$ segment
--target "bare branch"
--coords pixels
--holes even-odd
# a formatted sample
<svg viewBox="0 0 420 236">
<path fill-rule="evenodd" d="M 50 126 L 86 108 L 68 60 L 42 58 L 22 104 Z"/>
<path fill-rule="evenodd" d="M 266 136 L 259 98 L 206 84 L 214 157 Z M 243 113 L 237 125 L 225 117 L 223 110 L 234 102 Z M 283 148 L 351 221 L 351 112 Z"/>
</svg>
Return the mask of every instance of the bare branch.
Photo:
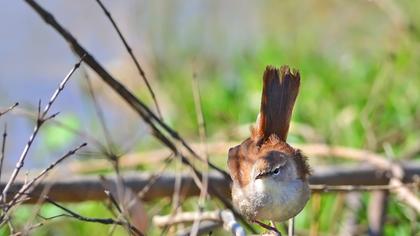
<svg viewBox="0 0 420 236">
<path fill-rule="evenodd" d="M 7 126 L 5 123 L 4 128 L 4 129 L 2 137 L 2 143 L 0 157 L 0 183 L 1 181 L 1 176 L 3 168 L 3 163 L 5 155 L 5 150 L 7 134 Z"/>
<path fill-rule="evenodd" d="M 23 151 L 20 156 L 15 168 L 7 184 L 2 192 L 1 199 L 7 199 L 7 193 L 10 187 L 15 180 L 24 164 L 25 159 L 32 144 L 40 128 L 44 122 L 48 119 L 47 114 L 52 105 L 60 93 L 64 88 L 65 85 L 70 78 L 74 71 L 79 67 L 81 63 L 84 58 L 84 56 L 77 62 L 72 69 L 62 81 L 59 86 L 50 99 L 48 103 L 40 115 L 40 101 L 38 108 L 38 117 L 36 125 Z"/>
<path fill-rule="evenodd" d="M 96 96 L 94 92 L 91 80 L 85 68 L 81 68 L 83 69 L 83 74 L 86 80 L 87 85 L 89 94 L 91 98 L 96 112 L 96 116 L 98 117 L 104 136 L 108 146 L 107 146 L 109 150 L 106 151 L 111 154 L 111 150 L 113 147 L 113 142 L 111 138 L 111 135 L 106 125 L 105 118 L 104 114 L 100 106 Z"/>
<path fill-rule="evenodd" d="M 146 76 L 144 71 L 141 67 L 139 62 L 135 56 L 131 48 L 121 32 L 115 21 L 113 19 L 110 13 L 104 5 L 100 0 L 96 0 L 96 1 L 104 12 L 108 19 L 109 19 L 121 40 L 135 65 L 141 77 L 145 83 L 152 98 L 155 106 L 160 119 L 163 120 L 163 118 L 154 92 Z"/>
<path fill-rule="evenodd" d="M 116 220 L 109 218 L 95 218 L 87 217 L 80 215 L 73 211 L 61 205 L 47 197 L 44 197 L 44 200 L 49 203 L 50 203 L 55 206 L 66 212 L 69 215 L 63 214 L 59 216 L 66 216 L 74 218 L 81 221 L 98 223 L 103 224 L 109 225 L 109 224 L 122 226 L 129 227 L 131 231 L 137 235 L 144 235 L 143 233 L 138 230 L 134 227 L 130 225 L 126 222 Z"/>
<path fill-rule="evenodd" d="M 207 141 L 206 136 L 207 138 L 206 126 L 202 108 L 201 101 L 201 97 L 199 83 L 196 73 L 194 71 L 192 78 L 192 87 L 194 99 L 195 109 L 199 131 L 200 141 L 204 155 L 204 167 L 202 173 L 202 180 L 201 191 L 198 203 L 198 210 L 197 214 L 200 214 L 203 210 L 207 194 L 208 188 L 208 170 L 209 164 L 207 147 L 206 145 Z M 199 217 L 197 217 L 193 224 L 191 228 L 191 235 L 197 235 L 200 223 Z"/>
<path fill-rule="evenodd" d="M 122 213 L 122 211 L 116 200 L 109 190 L 106 190 L 104 191 L 107 196 L 111 202 L 118 211 L 120 213 Z"/>
<path fill-rule="evenodd" d="M 27 229 L 31 227 L 31 226 L 38 216 L 40 211 L 42 207 L 43 199 L 39 198 L 37 202 L 36 202 L 34 207 L 32 207 L 32 215 L 27 219 L 24 227 L 22 231 L 20 232 L 24 235 L 28 235 L 28 232 L 26 232 Z M 41 196 L 45 196 L 49 191 L 51 186 L 46 186 L 43 190 L 41 194 Z M 25 198 L 24 196 L 23 198 Z M 17 205 L 19 205 L 18 203 Z"/>
<path fill-rule="evenodd" d="M 72 133 L 78 136 L 84 140 L 87 140 L 90 144 L 98 147 L 101 151 L 106 150 L 106 147 L 96 138 L 91 135 L 87 132 L 83 130 L 71 127 L 71 126 L 58 120 L 56 120 L 52 119 L 51 121 L 50 119 L 50 124 L 54 125 L 64 130 Z M 19 108 L 13 113 L 32 119 L 37 119 L 37 116 L 35 115 L 31 112 L 25 109 Z M 97 160 L 94 162 L 98 162 L 102 164 L 104 164 L 100 162 L 103 160 Z"/>
<path fill-rule="evenodd" d="M 127 223 L 126 228 L 129 233 L 130 228 L 135 228 L 139 230 L 139 231 L 143 231 L 147 229 L 147 223 L 143 224 L 134 224 L 129 221 L 131 214 L 135 211 L 141 211 L 145 212 L 143 208 L 135 208 L 135 194 L 129 189 L 125 187 L 123 183 L 118 182 L 114 186 L 111 181 L 110 183 L 104 176 L 100 176 L 100 179 L 105 191 L 104 191 L 113 206 L 117 209 L 118 213 L 116 215 L 117 219 L 123 219 Z M 143 222 L 147 222 L 147 215 L 141 213 L 141 217 Z M 118 176 L 117 179 L 121 179 Z"/>
<path fill-rule="evenodd" d="M 0 111 L 0 117 L 5 114 L 12 110 L 17 106 L 20 104 L 17 102 L 16 103 L 8 108 L 4 111 Z"/>
<path fill-rule="evenodd" d="M 45 169 L 29 182 L 24 184 L 21 188 L 16 194 L 13 199 L 8 204 L 8 208 L 7 206 L 6 210 L 11 207 L 19 200 L 21 196 L 28 192 L 31 188 L 33 188 L 37 181 L 43 177 L 50 171 L 60 163 L 67 158 L 73 155 L 80 149 L 87 145 L 87 143 L 83 143 L 74 149 L 69 151 L 64 155 Z"/>
<path fill-rule="evenodd" d="M 42 118 L 46 118 L 46 116 L 49 110 L 54 102 L 57 98 L 59 94 L 63 91 L 64 87 L 73 74 L 80 66 L 85 57 L 85 55 L 82 55 L 80 59 L 74 66 L 71 70 L 62 81 L 59 86 L 50 99 L 48 103 L 44 109 L 42 114 L 41 116 Z"/>
</svg>

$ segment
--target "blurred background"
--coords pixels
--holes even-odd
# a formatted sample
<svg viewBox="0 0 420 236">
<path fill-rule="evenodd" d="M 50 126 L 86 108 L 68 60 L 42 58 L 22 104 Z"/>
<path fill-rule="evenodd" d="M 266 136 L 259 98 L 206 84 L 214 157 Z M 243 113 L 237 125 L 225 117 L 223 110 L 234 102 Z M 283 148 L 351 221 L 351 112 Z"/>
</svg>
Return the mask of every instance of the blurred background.
<svg viewBox="0 0 420 236">
<path fill-rule="evenodd" d="M 117 1 L 103 0 L 139 60 L 154 90 L 165 121 L 191 142 L 199 142 L 198 125 L 194 103 L 192 82 L 195 75 L 199 83 L 208 142 L 238 142 L 249 136 L 249 127 L 259 111 L 262 73 L 267 65 L 279 66 L 285 64 L 300 70 L 302 80 L 300 93 L 295 107 L 289 143 L 320 143 L 358 148 L 389 155 L 397 159 L 418 150 L 420 137 L 420 1 L 365 0 L 347 1 L 327 0 L 242 2 L 238 1 Z M 14 112 L 0 119 L 0 128 L 7 124 L 9 138 L 7 146 L 4 173 L 12 170 L 33 128 L 38 101 L 45 105 L 57 86 L 78 59 L 70 50 L 66 42 L 50 27 L 43 22 L 24 1 L 0 1 L 0 111 L 17 102 L 21 104 Z M 90 77 L 114 144 L 112 148 L 121 155 L 162 148 L 136 114 L 86 66 L 76 72 L 51 110 L 61 114 L 55 119 L 68 127 L 85 131 L 102 142 L 106 141 L 96 114 L 86 81 L 86 74 Z M 153 107 L 153 103 L 146 87 L 114 29 L 95 1 L 57 1 L 37 1 L 55 16 L 57 20 L 75 36 L 84 47 L 130 90 Z M 324 194 L 315 196 L 296 220 L 296 227 L 301 235 L 346 235 L 344 227 L 350 213 L 346 209 L 353 208 L 359 227 L 354 235 L 366 235 L 367 210 L 372 196 L 368 193 Z M 84 138 L 53 124 L 46 124 L 36 141 L 25 166 L 25 171 L 42 168 Z M 383 235 L 420 235 L 419 217 L 416 212 L 390 197 Z M 109 226 L 84 223 L 68 219 L 58 219 L 33 232 L 38 235 L 103 235 L 109 231 Z M 70 205 L 85 215 L 109 214 L 103 204 L 97 201 Z M 146 203 L 146 212 L 161 213 L 170 212 L 169 200 Z M 98 149 L 92 146 L 76 159 L 100 161 L 103 157 Z M 23 224 L 31 212 L 31 206 L 23 206 L 15 212 L 16 225 Z M 124 168 L 140 171 L 154 171 L 154 164 L 140 162 Z M 312 166 L 341 162 L 340 158 L 310 159 Z M 217 154 L 209 157 L 225 169 L 226 155 Z M 54 174 L 59 178 L 72 172 L 72 168 L 62 168 Z M 42 208 L 46 215 L 59 211 L 50 205 Z M 185 202 L 184 209 L 194 209 L 194 198 Z M 149 235 L 160 235 L 160 230 L 150 226 Z M 125 235 L 124 229 L 117 229 L 114 235 Z M 407 158 L 419 160 L 419 152 Z M 350 206 L 351 199 L 356 199 L 357 207 Z M 5 236 L 9 232 L 2 227 L 2 232 Z M 211 208 L 215 203 L 209 202 L 206 207 Z"/>
</svg>

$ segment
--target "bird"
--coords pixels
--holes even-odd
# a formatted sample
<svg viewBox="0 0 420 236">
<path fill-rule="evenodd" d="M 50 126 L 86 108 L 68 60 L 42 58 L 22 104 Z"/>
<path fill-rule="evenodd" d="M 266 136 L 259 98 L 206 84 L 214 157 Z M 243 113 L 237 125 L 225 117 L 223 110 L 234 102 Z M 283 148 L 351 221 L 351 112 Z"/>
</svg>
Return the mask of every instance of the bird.
<svg viewBox="0 0 420 236">
<path fill-rule="evenodd" d="M 271 66 L 267 66 L 263 75 L 263 84 L 260 111 L 255 125 L 251 127 L 251 136 L 238 145 L 229 149 L 227 165 L 232 181 L 232 201 L 234 206 L 245 218 L 270 230 L 276 230 L 276 228 L 263 223 L 266 219 L 272 222 L 283 222 L 296 216 L 305 206 L 310 197 L 310 191 L 308 180 L 311 170 L 307 162 L 307 158 L 300 150 L 293 147 L 286 142 L 293 108 L 299 91 L 300 83 L 300 72 L 285 65 L 278 68 Z"/>
</svg>

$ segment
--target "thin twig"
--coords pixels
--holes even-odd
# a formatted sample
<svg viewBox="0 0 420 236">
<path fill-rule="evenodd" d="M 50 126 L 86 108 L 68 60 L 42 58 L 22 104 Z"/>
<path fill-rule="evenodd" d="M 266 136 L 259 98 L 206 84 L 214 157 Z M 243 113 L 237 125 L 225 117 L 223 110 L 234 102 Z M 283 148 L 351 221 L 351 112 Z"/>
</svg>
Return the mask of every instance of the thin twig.
<svg viewBox="0 0 420 236">
<path fill-rule="evenodd" d="M 40 112 L 40 101 L 38 107 L 38 118 L 34 129 L 23 151 L 9 180 L 2 192 L 1 199 L 7 199 L 7 192 L 19 173 L 24 164 L 25 159 L 32 144 L 39 130 L 42 125 L 46 120 L 48 112 L 54 102 L 60 93 L 64 88 L 65 85 L 72 75 L 77 69 L 80 65 L 84 58 L 84 56 L 82 56 L 78 63 L 77 62 L 60 84 L 58 88 L 54 93 L 45 107 L 41 115 Z"/>
<path fill-rule="evenodd" d="M 0 181 L 1 183 L 1 178 L 3 171 L 3 164 L 5 156 L 5 151 L 7 135 L 7 124 L 5 124 L 4 127 L 4 129 L 2 137 L 2 144 L 0 156 Z M 6 199 L 3 198 L 1 199 L 0 200 L 3 203 L 7 202 L 6 201 Z M 10 107 L 9 110 L 11 110 Z"/>
<path fill-rule="evenodd" d="M 0 111 L 0 117 L 5 114 L 12 110 L 17 106 L 20 104 L 17 102 L 16 103 L 8 108 L 4 111 Z"/>
<path fill-rule="evenodd" d="M 3 163 L 5 156 L 5 150 L 7 134 L 7 126 L 5 123 L 4 128 L 4 129 L 2 137 L 2 143 L 0 157 L 0 181 L 1 183 L 1 178 L 3 167 Z"/>
<path fill-rule="evenodd" d="M 99 119 L 100 125 L 104 134 L 105 139 L 107 143 L 108 148 L 107 152 L 110 153 L 113 147 L 114 142 L 112 140 L 111 135 L 105 121 L 105 117 L 94 92 L 91 80 L 84 66 L 82 69 L 84 77 L 85 77 L 88 89 L 89 94 L 91 98 L 95 109 L 96 115 Z"/>
<path fill-rule="evenodd" d="M 22 232 L 23 235 L 28 235 L 28 233 L 24 231 L 26 231 L 29 225 L 29 229 L 30 227 L 37 217 L 43 205 L 43 199 L 41 198 L 39 198 L 36 203 L 34 207 L 32 209 L 32 216 L 26 220 L 26 223 Z M 43 196 L 47 195 L 50 190 L 52 185 L 46 185 L 43 189 L 41 195 L 42 196 Z M 19 205 L 18 203 L 17 205 Z"/>
<path fill-rule="evenodd" d="M 107 146 L 103 145 L 101 142 L 97 141 L 97 145 L 101 152 L 106 158 L 108 162 L 110 162 L 113 169 L 117 176 L 118 185 L 117 186 L 117 194 L 120 200 L 120 196 L 122 193 L 122 189 L 118 186 L 124 186 L 124 182 L 123 178 L 120 174 L 120 168 L 119 161 L 120 157 L 114 153 L 113 148 L 114 145 L 109 131 L 106 125 L 104 114 L 95 95 L 90 79 L 86 71 L 84 70 L 84 75 L 87 81 L 89 92 L 93 102 L 96 112 L 96 114 L 99 120 L 106 139 Z M 123 209 L 119 208 L 120 212 L 120 216 L 125 211 L 124 207 Z"/>
<path fill-rule="evenodd" d="M 30 231 L 31 231 L 38 228 L 43 226 L 45 224 L 41 222 L 39 223 L 37 223 L 28 227 L 25 227 L 24 231 L 22 232 L 18 232 L 14 234 L 11 234 L 11 236 L 13 235 L 14 236 L 29 235 Z"/>
<path fill-rule="evenodd" d="M 110 191 L 106 189 L 105 191 L 104 191 L 107 196 L 108 197 L 110 201 L 118 211 L 120 213 L 122 213 L 122 211 L 115 198 L 111 193 Z M 101 177 L 103 177 L 102 175 Z"/>
<path fill-rule="evenodd" d="M 46 116 L 49 110 L 54 102 L 57 98 L 59 94 L 63 91 L 64 87 L 72 75 L 80 66 L 86 55 L 82 55 L 79 60 L 74 66 L 72 69 L 66 76 L 60 84 L 57 90 L 55 90 L 54 94 L 53 94 L 48 103 L 44 109 L 42 114 L 41 116 L 42 118 L 46 118 L 48 116 Z"/>
<path fill-rule="evenodd" d="M 148 191 L 149 191 L 153 184 L 157 183 L 156 182 L 164 172 L 164 171 L 167 167 L 172 161 L 173 159 L 173 154 L 171 154 L 164 163 L 164 165 L 158 171 L 153 173 L 150 177 L 148 182 L 137 194 L 137 195 L 139 199 L 143 199 L 143 198 Z"/>
<path fill-rule="evenodd" d="M 87 82 L 89 94 L 91 96 L 95 110 L 105 137 L 107 144 L 106 149 L 103 150 L 103 154 L 106 156 L 108 161 L 110 162 L 113 169 L 117 176 L 117 181 L 118 181 L 116 189 L 116 193 L 119 200 L 124 200 L 123 196 L 125 193 L 124 181 L 121 175 L 120 176 L 119 158 L 113 151 L 114 144 L 111 138 L 111 135 L 107 127 L 104 114 L 102 110 L 94 92 L 90 78 L 85 70 L 83 70 Z M 116 198 L 113 195 L 105 186 L 105 181 L 106 183 L 105 177 L 101 176 L 101 180 L 104 184 L 105 192 L 113 204 L 117 209 L 119 213 L 118 218 L 122 217 L 129 223 L 125 206 L 125 204 L 121 204 L 121 208 L 119 205 Z"/>
<path fill-rule="evenodd" d="M 131 225 L 129 218 L 131 218 L 131 208 L 141 200 L 132 194 L 133 198 L 127 201 L 126 197 L 127 191 L 131 192 L 130 190 L 126 189 L 123 177 L 120 175 L 119 166 L 119 159 L 116 155 L 112 153 L 112 149 L 110 147 L 108 152 L 103 153 L 111 163 L 116 176 L 117 183 L 115 187 L 112 191 L 116 192 L 117 199 L 107 186 L 109 185 L 107 181 L 104 176 L 101 176 L 101 180 L 106 194 L 111 202 L 119 212 L 115 214 L 118 219 L 122 218 Z M 97 110 L 97 114 L 100 119 L 101 120 L 105 135 L 109 134 L 106 127 L 105 121 L 103 118 L 103 114 L 99 106 L 99 103 L 95 102 L 94 105 Z M 151 176 L 149 183 L 145 187 L 141 193 L 144 194 L 157 179 L 160 174 Z M 89 82 L 89 88 L 92 99 L 96 101 L 94 93 L 92 87 Z M 170 156 L 164 167 L 166 167 L 172 159 L 173 154 Z M 108 138 L 108 146 L 111 146 L 111 142 Z M 145 228 L 148 226 L 144 226 L 140 228 Z M 113 232 L 113 230 L 110 231 Z"/>
<path fill-rule="evenodd" d="M 54 125 L 64 130 L 72 133 L 89 142 L 91 147 L 92 145 L 97 146 L 97 147 L 101 152 L 105 152 L 107 147 L 103 145 L 98 139 L 81 129 L 74 128 L 69 125 L 58 120 L 54 120 L 50 120 L 50 124 Z M 19 108 L 14 112 L 16 114 L 35 119 L 38 117 L 31 112 L 25 109 Z M 87 163 L 83 164 L 88 166 L 92 163 L 85 164 Z M 95 162 L 99 162 L 101 161 L 95 160 Z M 106 165 L 108 165 L 108 162 L 106 162 Z"/>
<path fill-rule="evenodd" d="M 121 185 L 120 181 L 119 183 L 118 181 L 116 188 L 118 196 L 117 195 L 118 199 L 113 195 L 111 191 L 107 186 L 107 180 L 104 176 L 100 176 L 101 181 L 105 191 L 104 191 L 111 203 L 117 210 L 118 211 L 117 218 L 120 219 L 120 218 L 124 219 L 127 224 L 125 227 L 126 228 L 128 232 L 130 232 L 130 228 L 137 228 L 131 224 L 127 216 L 128 215 L 126 210 L 125 203 L 124 205 L 126 191 L 125 190 L 125 186 Z M 121 207 L 118 202 L 119 200 L 121 203 Z M 120 179 L 117 175 L 117 180 Z"/>
<path fill-rule="evenodd" d="M 73 149 L 69 151 L 60 158 L 53 163 L 51 164 L 34 178 L 30 181 L 22 186 L 20 190 L 16 193 L 13 199 L 8 203 L 8 207 L 4 210 L 6 211 L 15 204 L 17 200 L 19 200 L 21 196 L 28 192 L 29 189 L 34 187 L 37 181 L 43 177 L 50 171 L 59 164 L 67 158 L 73 155 L 80 149 L 87 145 L 87 143 L 84 143 Z"/>
<path fill-rule="evenodd" d="M 253 222 L 268 230 L 273 234 L 276 236 L 281 236 L 281 232 L 279 231 L 278 230 L 275 226 L 273 226 L 266 224 L 263 222 L 257 220 Z"/>
<path fill-rule="evenodd" d="M 173 186 L 174 189 L 171 200 L 172 200 L 171 204 L 171 208 L 170 217 L 175 217 L 176 214 L 179 213 L 181 205 L 180 201 L 180 197 L 182 182 L 182 163 L 176 162 L 175 168 L 176 170 L 175 178 Z M 161 235 L 162 235 L 170 229 L 171 225 L 168 225 L 162 230 Z"/>
<path fill-rule="evenodd" d="M 37 216 L 46 221 L 49 220 L 51 220 L 62 217 L 71 217 L 71 215 L 65 214 L 65 213 L 52 216 L 48 217 L 42 216 L 42 215 L 38 213 Z"/>
<path fill-rule="evenodd" d="M 195 107 L 195 111 L 197 119 L 198 127 L 199 131 L 200 141 L 204 155 L 204 167 L 202 173 L 202 186 L 198 203 L 197 220 L 194 221 L 191 230 L 191 236 L 197 235 L 200 223 L 200 219 L 199 216 L 203 210 L 208 190 L 208 153 L 206 144 L 207 142 L 207 138 L 206 125 L 203 113 L 201 102 L 201 97 L 199 83 L 196 73 L 194 71 L 192 78 L 192 87 Z"/>
<path fill-rule="evenodd" d="M 100 0 L 96 0 L 96 1 L 104 12 L 108 19 L 109 19 L 121 40 L 135 65 L 141 77 L 145 83 L 152 98 L 158 114 L 160 119 L 163 120 L 163 119 L 160 108 L 157 101 L 155 94 L 147 78 L 146 77 L 145 73 L 136 57 L 135 56 L 131 48 L 123 35 L 120 30 L 116 23 L 113 19 L 111 15 L 111 14 Z"/>
<path fill-rule="evenodd" d="M 110 224 L 114 225 L 127 226 L 130 228 L 131 232 L 135 233 L 137 235 L 144 235 L 144 234 L 134 227 L 130 225 L 126 222 L 121 221 L 112 219 L 110 218 L 96 218 L 86 217 L 79 214 L 61 205 L 47 197 L 44 197 L 44 200 L 49 203 L 59 208 L 69 214 L 67 215 L 65 214 L 59 215 L 59 217 L 66 216 L 74 218 L 81 221 L 98 223 L 103 224 L 109 225 Z"/>
</svg>

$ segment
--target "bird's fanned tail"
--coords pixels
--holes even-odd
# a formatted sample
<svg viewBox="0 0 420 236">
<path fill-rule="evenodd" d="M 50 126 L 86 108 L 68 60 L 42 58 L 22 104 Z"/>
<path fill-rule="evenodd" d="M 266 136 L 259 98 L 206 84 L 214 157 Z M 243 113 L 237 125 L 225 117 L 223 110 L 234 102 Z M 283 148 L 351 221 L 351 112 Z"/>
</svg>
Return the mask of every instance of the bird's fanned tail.
<svg viewBox="0 0 420 236">
<path fill-rule="evenodd" d="M 283 66 L 279 69 L 271 66 L 267 66 L 263 78 L 263 88 L 261 102 L 260 114 L 257 123 L 257 134 L 264 142 L 274 133 L 281 141 L 286 141 L 290 123 L 291 116 L 295 101 L 299 91 L 300 83 L 300 77 L 299 72 L 295 70 L 291 71 L 288 66 Z"/>
</svg>

